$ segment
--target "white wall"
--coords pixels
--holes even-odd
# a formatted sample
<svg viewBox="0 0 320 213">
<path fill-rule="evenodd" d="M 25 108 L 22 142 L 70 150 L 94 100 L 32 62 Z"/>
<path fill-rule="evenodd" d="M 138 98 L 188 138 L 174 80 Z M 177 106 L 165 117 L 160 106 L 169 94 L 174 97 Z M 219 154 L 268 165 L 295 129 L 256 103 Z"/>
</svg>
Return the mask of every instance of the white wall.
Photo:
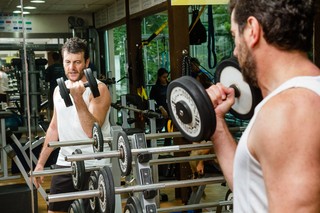
<svg viewBox="0 0 320 213">
<path fill-rule="evenodd" d="M 26 17 L 32 21 L 32 29 L 31 33 L 66 33 L 71 32 L 68 22 L 68 17 L 71 15 L 58 15 L 60 16 L 54 15 L 28 15 L 30 16 Z M 76 15 L 76 17 L 78 17 L 82 18 L 85 22 L 85 26 L 91 26 L 93 25 L 92 16 L 90 15 Z"/>
</svg>

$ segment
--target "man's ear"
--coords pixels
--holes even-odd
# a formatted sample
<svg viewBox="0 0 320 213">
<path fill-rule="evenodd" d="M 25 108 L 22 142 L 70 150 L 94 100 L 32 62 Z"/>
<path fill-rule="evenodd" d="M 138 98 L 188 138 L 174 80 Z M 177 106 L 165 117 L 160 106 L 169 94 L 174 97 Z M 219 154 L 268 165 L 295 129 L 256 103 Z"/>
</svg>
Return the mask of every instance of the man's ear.
<svg viewBox="0 0 320 213">
<path fill-rule="evenodd" d="M 256 18 L 252 16 L 250 16 L 247 20 L 247 36 L 248 46 L 252 48 L 260 41 L 262 33 L 262 29 L 261 26 Z"/>
</svg>

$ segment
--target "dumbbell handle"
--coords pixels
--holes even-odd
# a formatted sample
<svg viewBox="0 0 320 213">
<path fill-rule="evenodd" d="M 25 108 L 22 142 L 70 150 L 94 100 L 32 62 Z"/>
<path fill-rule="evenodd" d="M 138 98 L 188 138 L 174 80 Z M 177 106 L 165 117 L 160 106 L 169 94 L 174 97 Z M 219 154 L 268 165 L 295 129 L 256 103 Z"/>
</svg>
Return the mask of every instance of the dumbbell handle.
<svg viewBox="0 0 320 213">
<path fill-rule="evenodd" d="M 237 85 L 233 84 L 229 86 L 229 87 L 234 89 L 235 93 L 235 98 L 237 98 L 241 96 L 241 94 L 240 90 Z"/>
<path fill-rule="evenodd" d="M 88 82 L 84 82 L 86 83 L 83 83 L 84 87 L 89 87 L 89 83 Z M 67 91 L 70 92 L 70 90 L 71 89 L 67 88 Z"/>
</svg>

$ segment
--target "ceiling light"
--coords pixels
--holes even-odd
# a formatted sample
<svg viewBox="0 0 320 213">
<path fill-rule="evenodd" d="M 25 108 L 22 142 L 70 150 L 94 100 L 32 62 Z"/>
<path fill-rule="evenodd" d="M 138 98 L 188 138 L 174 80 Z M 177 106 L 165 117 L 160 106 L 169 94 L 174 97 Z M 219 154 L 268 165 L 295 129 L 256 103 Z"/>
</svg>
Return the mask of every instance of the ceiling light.
<svg viewBox="0 0 320 213">
<path fill-rule="evenodd" d="M 37 8 L 33 6 L 32 6 L 26 6 L 22 8 L 27 9 L 32 9 L 30 10 L 35 9 Z M 17 8 L 21 8 L 21 5 L 18 5 Z"/>
<path fill-rule="evenodd" d="M 43 0 L 32 0 L 29 2 L 34 3 L 45 3 L 45 1 Z"/>
<path fill-rule="evenodd" d="M 16 14 L 21 14 L 21 11 L 17 10 L 12 12 Z M 30 14 L 30 12 L 26 11 L 24 11 L 23 14 Z"/>
<path fill-rule="evenodd" d="M 31 9 L 36 9 L 36 7 L 32 6 L 25 6 L 24 9 L 28 9 L 33 10 Z"/>
</svg>

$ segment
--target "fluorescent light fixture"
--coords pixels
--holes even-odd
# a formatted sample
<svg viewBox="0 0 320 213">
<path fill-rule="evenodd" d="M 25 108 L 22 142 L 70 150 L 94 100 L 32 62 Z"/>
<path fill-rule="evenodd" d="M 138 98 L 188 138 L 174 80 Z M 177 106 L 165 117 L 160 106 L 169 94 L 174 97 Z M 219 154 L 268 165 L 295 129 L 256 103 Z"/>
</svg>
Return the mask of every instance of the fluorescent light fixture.
<svg viewBox="0 0 320 213">
<path fill-rule="evenodd" d="M 33 6 L 32 6 L 25 6 L 24 9 L 29 9 L 32 10 L 37 8 Z"/>
<path fill-rule="evenodd" d="M 17 10 L 12 12 L 16 14 L 21 14 L 21 11 Z M 30 14 L 30 12 L 26 11 L 24 11 L 23 14 Z"/>
<path fill-rule="evenodd" d="M 31 9 L 36 9 L 36 7 L 32 6 L 26 6 L 22 8 L 27 9 L 33 10 Z M 17 8 L 21 8 L 21 5 L 18 5 Z"/>
<path fill-rule="evenodd" d="M 43 0 L 32 0 L 29 2 L 34 3 L 45 3 L 45 1 Z"/>
</svg>

